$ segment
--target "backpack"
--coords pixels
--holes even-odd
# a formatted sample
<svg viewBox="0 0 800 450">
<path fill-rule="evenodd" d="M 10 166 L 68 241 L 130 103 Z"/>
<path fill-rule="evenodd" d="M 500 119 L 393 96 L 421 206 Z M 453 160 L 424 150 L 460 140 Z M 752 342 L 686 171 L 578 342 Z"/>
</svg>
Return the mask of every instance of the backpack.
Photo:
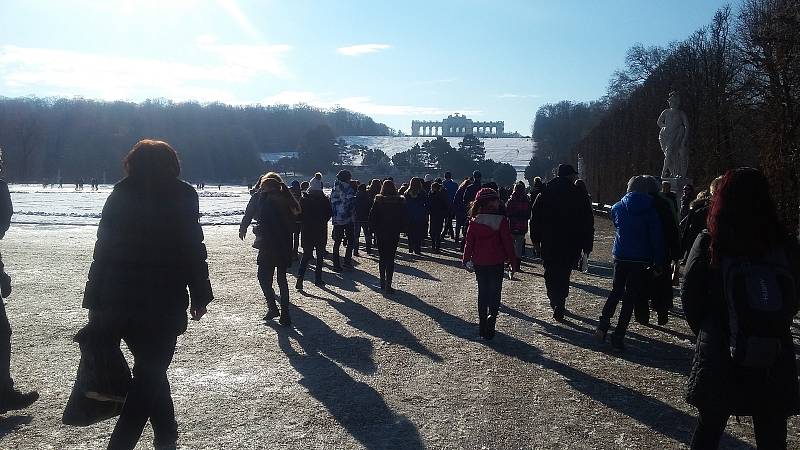
<svg viewBox="0 0 800 450">
<path fill-rule="evenodd" d="M 781 353 L 786 334 L 793 321 L 792 305 L 796 297 L 795 282 L 785 252 L 781 249 L 773 249 L 769 254 L 758 260 L 747 258 L 723 258 L 721 262 L 724 294 L 728 312 L 729 338 L 730 355 L 735 364 L 745 367 L 758 368 L 772 367 Z"/>
</svg>

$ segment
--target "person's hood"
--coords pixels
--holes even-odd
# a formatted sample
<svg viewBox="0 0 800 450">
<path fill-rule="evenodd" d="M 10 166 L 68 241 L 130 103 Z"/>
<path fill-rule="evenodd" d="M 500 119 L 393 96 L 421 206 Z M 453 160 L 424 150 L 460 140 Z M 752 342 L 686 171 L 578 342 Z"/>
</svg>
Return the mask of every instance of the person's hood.
<svg viewBox="0 0 800 450">
<path fill-rule="evenodd" d="M 649 194 L 641 192 L 629 192 L 622 198 L 621 202 L 627 211 L 633 214 L 640 214 L 652 207 L 653 201 L 652 197 Z"/>
<path fill-rule="evenodd" d="M 484 225 L 488 227 L 493 231 L 497 231 L 500 227 L 502 221 L 505 217 L 499 214 L 478 214 L 473 220 L 473 222 L 479 224 Z"/>
</svg>

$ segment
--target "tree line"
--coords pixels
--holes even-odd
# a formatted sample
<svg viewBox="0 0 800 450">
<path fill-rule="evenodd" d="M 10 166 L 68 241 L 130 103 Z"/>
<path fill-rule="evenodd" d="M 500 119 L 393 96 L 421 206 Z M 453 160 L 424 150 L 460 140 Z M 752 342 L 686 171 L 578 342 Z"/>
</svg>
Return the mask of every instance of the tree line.
<svg viewBox="0 0 800 450">
<path fill-rule="evenodd" d="M 627 53 L 626 66 L 612 75 L 606 96 L 593 103 L 564 102 L 539 108 L 533 126 L 533 136 L 537 143 L 537 152 L 529 167 L 529 174 L 547 173 L 558 161 L 576 163 L 579 154 L 584 156 L 586 183 L 596 200 L 611 203 L 623 193 L 627 179 L 636 173 L 660 173 L 663 157 L 658 140 L 657 116 L 665 108 L 668 92 L 679 91 L 681 98 L 681 109 L 687 114 L 689 122 L 689 176 L 698 187 L 707 186 L 712 179 L 730 168 L 747 165 L 761 168 L 772 182 L 773 194 L 786 224 L 797 230 L 800 204 L 800 15 L 799 0 L 745 0 L 737 11 L 725 7 L 717 11 L 710 24 L 698 30 L 685 40 L 664 46 L 634 45 Z"/>
<path fill-rule="evenodd" d="M 141 138 L 153 138 L 167 140 L 180 152 L 183 178 L 192 180 L 231 181 L 239 182 L 244 178 L 250 179 L 265 170 L 260 154 L 286 151 L 315 152 L 320 142 L 327 143 L 328 136 L 349 135 L 394 135 L 395 131 L 363 114 L 339 108 L 328 110 L 305 105 L 237 106 L 218 103 L 202 104 L 195 102 L 176 103 L 168 100 L 148 100 L 141 103 L 118 101 L 110 102 L 76 98 L 0 98 L 0 148 L 4 150 L 5 178 L 15 182 L 54 182 L 59 174 L 66 183 L 81 177 L 95 177 L 113 182 L 122 177 L 121 160 L 127 151 Z"/>
</svg>

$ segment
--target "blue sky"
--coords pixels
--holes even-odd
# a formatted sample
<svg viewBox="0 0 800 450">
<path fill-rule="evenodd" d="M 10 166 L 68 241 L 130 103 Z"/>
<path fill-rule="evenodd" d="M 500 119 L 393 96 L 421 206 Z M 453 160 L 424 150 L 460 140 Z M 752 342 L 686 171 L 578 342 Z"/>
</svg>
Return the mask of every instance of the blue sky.
<svg viewBox="0 0 800 450">
<path fill-rule="evenodd" d="M 1 0 L 0 5 L 0 96 L 76 96 L 112 100 L 140 100 L 157 97 L 242 104 L 305 103 L 326 107 L 339 105 L 364 113 L 392 127 L 409 133 L 411 119 L 440 119 L 456 111 L 480 120 L 505 120 L 506 130 L 529 134 L 532 119 L 539 105 L 564 99 L 589 100 L 603 96 L 610 74 L 623 65 L 626 50 L 634 43 L 661 44 L 685 38 L 712 19 L 714 11 L 727 2 L 712 0 L 523 1 L 433 1 L 187 0 Z"/>
</svg>

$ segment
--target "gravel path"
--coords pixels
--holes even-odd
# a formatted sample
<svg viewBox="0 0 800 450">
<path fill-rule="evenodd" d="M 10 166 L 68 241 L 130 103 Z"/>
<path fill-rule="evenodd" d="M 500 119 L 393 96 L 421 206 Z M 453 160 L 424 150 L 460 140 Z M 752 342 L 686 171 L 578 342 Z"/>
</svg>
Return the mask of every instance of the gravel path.
<svg viewBox="0 0 800 450">
<path fill-rule="evenodd" d="M 610 285 L 609 254 L 612 236 L 608 223 L 600 219 L 590 275 L 574 274 L 566 324 L 552 321 L 539 265 L 528 265 L 517 281 L 504 282 L 504 306 L 495 340 L 487 344 L 477 339 L 474 276 L 460 269 L 456 254 L 449 246 L 445 255 L 412 258 L 402 251 L 396 274 L 397 294 L 387 299 L 377 292 L 377 263 L 375 257 L 361 256 L 356 271 L 339 275 L 326 272 L 327 289 L 320 289 L 307 282 L 305 293 L 295 292 L 291 278 L 294 328 L 286 329 L 261 321 L 266 308 L 255 275 L 255 250 L 236 238 L 236 226 L 205 227 L 215 299 L 203 321 L 192 324 L 181 338 L 169 372 L 183 448 L 579 448 L 684 448 L 689 441 L 695 414 L 682 397 L 694 343 L 678 311 L 666 328 L 631 324 L 625 355 L 616 357 L 595 343 L 591 334 Z M 0 418 L 0 448 L 104 448 L 115 421 L 111 420 L 86 428 L 66 427 L 59 422 L 75 375 L 79 353 L 71 337 L 85 322 L 86 312 L 79 307 L 95 237 L 96 227 L 14 226 L 0 245 L 15 287 L 7 308 L 14 332 L 12 370 L 19 386 L 39 389 L 42 399 L 29 409 Z M 752 448 L 754 442 L 750 418 L 731 419 L 722 448 Z M 800 420 L 790 421 L 790 448 L 800 448 Z M 151 448 L 152 434 L 148 425 L 139 447 Z"/>
</svg>

